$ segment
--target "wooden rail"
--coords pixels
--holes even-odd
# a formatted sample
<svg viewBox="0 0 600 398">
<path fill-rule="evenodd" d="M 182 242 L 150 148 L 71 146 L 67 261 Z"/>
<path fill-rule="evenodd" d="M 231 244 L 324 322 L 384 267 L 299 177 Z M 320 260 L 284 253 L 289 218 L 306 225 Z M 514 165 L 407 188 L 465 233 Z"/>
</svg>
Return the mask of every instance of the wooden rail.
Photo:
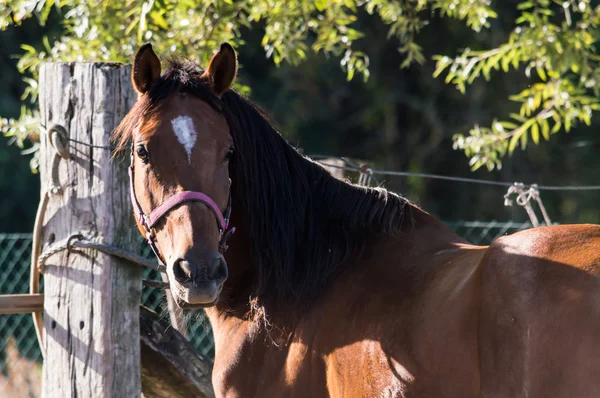
<svg viewBox="0 0 600 398">
<path fill-rule="evenodd" d="M 10 294 L 6 295 L 0 295 L 0 314 L 19 314 L 37 312 L 43 310 L 44 297 L 43 294 Z"/>
</svg>

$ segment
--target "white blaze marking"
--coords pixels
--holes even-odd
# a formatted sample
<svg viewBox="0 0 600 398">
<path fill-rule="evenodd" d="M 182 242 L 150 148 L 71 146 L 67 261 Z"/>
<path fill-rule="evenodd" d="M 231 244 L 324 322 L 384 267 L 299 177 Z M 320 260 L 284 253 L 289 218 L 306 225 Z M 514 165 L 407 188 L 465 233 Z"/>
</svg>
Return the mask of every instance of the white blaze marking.
<svg viewBox="0 0 600 398">
<path fill-rule="evenodd" d="M 179 116 L 172 120 L 173 129 L 176 135 L 178 140 L 183 146 L 187 153 L 188 157 L 188 162 L 192 163 L 191 162 L 191 153 L 196 141 L 197 136 L 192 119 L 188 116 Z"/>
</svg>

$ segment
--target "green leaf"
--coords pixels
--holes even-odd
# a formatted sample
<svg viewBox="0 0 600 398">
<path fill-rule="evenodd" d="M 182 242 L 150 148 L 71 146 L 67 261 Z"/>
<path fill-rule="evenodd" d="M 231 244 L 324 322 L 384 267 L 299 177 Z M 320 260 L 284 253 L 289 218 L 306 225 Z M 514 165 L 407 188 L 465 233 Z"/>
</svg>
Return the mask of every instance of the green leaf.
<svg viewBox="0 0 600 398">
<path fill-rule="evenodd" d="M 490 80 L 490 76 L 491 66 L 489 63 L 485 63 L 482 69 L 482 72 L 486 81 L 488 81 Z"/>
<path fill-rule="evenodd" d="M 523 150 L 525 149 L 527 145 L 528 137 L 527 131 L 525 131 L 521 134 L 520 141 L 521 145 L 521 149 Z"/>
<path fill-rule="evenodd" d="M 34 54 L 36 53 L 36 51 L 34 47 L 30 45 L 26 44 L 22 44 L 21 46 L 21 50 L 22 49 L 29 53 Z"/>
<path fill-rule="evenodd" d="M 362 70 L 363 78 L 363 82 L 367 82 L 370 76 L 370 74 L 369 69 L 364 68 L 366 69 Z"/>
<path fill-rule="evenodd" d="M 518 125 L 514 123 L 506 121 L 499 122 L 504 128 L 509 130 L 513 130 L 519 127 L 518 126 Z"/>
<path fill-rule="evenodd" d="M 591 115 L 584 111 L 582 111 L 580 115 L 580 119 L 583 120 L 586 125 L 589 126 L 591 125 Z"/>
<path fill-rule="evenodd" d="M 532 111 L 539 108 L 541 104 L 542 100 L 542 93 L 540 92 L 538 92 L 534 95 L 533 100 L 533 104 L 531 107 L 531 109 Z"/>
<path fill-rule="evenodd" d="M 364 33 L 357 30 L 356 29 L 348 28 L 346 35 L 348 38 L 348 40 L 354 41 L 364 37 Z"/>
<path fill-rule="evenodd" d="M 44 35 L 42 40 L 45 48 L 47 52 L 47 53 L 51 53 L 52 49 L 51 50 L 51 45 L 50 45 L 48 37 L 45 35 Z"/>
<path fill-rule="evenodd" d="M 130 23 L 125 30 L 125 34 L 127 35 L 130 34 L 133 29 L 134 29 L 138 22 L 138 19 L 136 18 L 134 18 Z"/>
<path fill-rule="evenodd" d="M 352 80 L 354 76 L 355 70 L 354 68 L 349 68 L 347 72 L 347 81 L 351 81 Z"/>
<path fill-rule="evenodd" d="M 518 69 L 520 57 L 520 53 L 518 51 L 514 50 L 514 54 L 512 57 L 511 64 L 514 69 Z"/>
<path fill-rule="evenodd" d="M 509 154 L 512 154 L 514 150 L 515 149 L 519 139 L 519 135 L 517 134 L 516 134 L 512 136 L 509 142 L 508 151 Z"/>
<path fill-rule="evenodd" d="M 50 13 L 55 2 L 54 0 L 47 0 L 39 16 L 40 25 L 45 26 L 45 22 L 46 22 Z M 60 5 L 58 2 L 57 6 L 60 7 Z"/>
<path fill-rule="evenodd" d="M 501 59 L 501 65 L 502 69 L 504 72 L 508 72 L 509 70 L 509 69 L 511 58 L 507 55 Z"/>
<path fill-rule="evenodd" d="M 481 71 L 484 65 L 484 63 L 483 62 L 479 62 L 472 71 L 467 81 L 468 84 L 472 84 L 476 77 L 477 78 L 481 73 Z"/>
<path fill-rule="evenodd" d="M 448 67 L 449 63 L 438 61 L 436 68 L 433 74 L 433 77 L 436 78 Z"/>
<path fill-rule="evenodd" d="M 534 122 L 531 127 L 531 135 L 533 142 L 537 145 L 539 142 L 539 126 L 538 124 Z"/>
<path fill-rule="evenodd" d="M 162 29 L 167 30 L 169 29 L 169 26 L 167 22 L 162 15 L 158 12 L 151 12 L 150 15 L 153 22 L 155 24 Z"/>
<path fill-rule="evenodd" d="M 549 124 L 548 119 L 543 119 L 541 120 L 542 130 L 542 134 L 545 140 L 547 141 L 550 139 L 549 128 Z"/>
<path fill-rule="evenodd" d="M 559 119 L 555 121 L 555 125 L 553 127 L 551 131 L 552 134 L 556 133 L 561 129 L 562 125 L 562 123 L 560 119 Z"/>
<path fill-rule="evenodd" d="M 547 79 L 546 73 L 545 72 L 543 68 L 539 67 L 537 67 L 536 70 L 538 74 L 542 81 L 546 81 Z"/>
<path fill-rule="evenodd" d="M 473 164 L 472 164 L 471 168 L 470 168 L 473 172 L 477 170 L 482 166 L 484 165 L 484 164 L 483 160 L 478 160 L 478 161 Z"/>
<path fill-rule="evenodd" d="M 522 123 L 526 122 L 527 119 L 518 114 L 514 113 L 510 113 L 510 117 Z"/>
<path fill-rule="evenodd" d="M 527 9 L 532 8 L 535 6 L 534 2 L 530 1 L 525 1 L 527 2 L 523 2 L 517 5 L 517 9 L 519 10 L 523 10 Z"/>
</svg>

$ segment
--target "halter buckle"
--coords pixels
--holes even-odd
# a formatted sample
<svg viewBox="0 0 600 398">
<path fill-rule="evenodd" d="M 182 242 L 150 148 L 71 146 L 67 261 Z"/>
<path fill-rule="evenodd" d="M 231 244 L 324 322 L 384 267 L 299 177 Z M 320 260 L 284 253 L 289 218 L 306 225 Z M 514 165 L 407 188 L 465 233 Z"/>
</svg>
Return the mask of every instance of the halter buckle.
<svg viewBox="0 0 600 398">
<path fill-rule="evenodd" d="M 227 240 L 235 233 L 236 229 L 237 228 L 233 227 L 226 231 L 224 235 L 222 234 L 219 242 L 219 246 L 222 252 L 222 253 L 226 252 L 229 247 L 227 244 Z"/>
</svg>

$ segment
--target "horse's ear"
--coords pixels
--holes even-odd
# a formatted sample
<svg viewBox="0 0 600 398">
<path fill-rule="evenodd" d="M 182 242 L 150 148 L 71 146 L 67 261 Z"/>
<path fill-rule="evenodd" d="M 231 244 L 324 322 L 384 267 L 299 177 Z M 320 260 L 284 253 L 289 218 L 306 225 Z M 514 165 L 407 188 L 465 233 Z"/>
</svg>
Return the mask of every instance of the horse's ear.
<svg viewBox="0 0 600 398">
<path fill-rule="evenodd" d="M 159 80 L 161 71 L 161 65 L 158 57 L 153 50 L 151 43 L 146 43 L 140 47 L 135 56 L 132 71 L 132 80 L 135 90 L 140 94 L 144 94 L 149 91 L 153 84 Z"/>
<path fill-rule="evenodd" d="M 235 51 L 231 45 L 225 42 L 221 44 L 219 51 L 212 57 L 212 58 L 206 71 L 204 72 L 203 77 L 209 80 L 214 93 L 219 96 L 228 90 L 231 86 L 236 76 L 238 64 Z"/>
</svg>

